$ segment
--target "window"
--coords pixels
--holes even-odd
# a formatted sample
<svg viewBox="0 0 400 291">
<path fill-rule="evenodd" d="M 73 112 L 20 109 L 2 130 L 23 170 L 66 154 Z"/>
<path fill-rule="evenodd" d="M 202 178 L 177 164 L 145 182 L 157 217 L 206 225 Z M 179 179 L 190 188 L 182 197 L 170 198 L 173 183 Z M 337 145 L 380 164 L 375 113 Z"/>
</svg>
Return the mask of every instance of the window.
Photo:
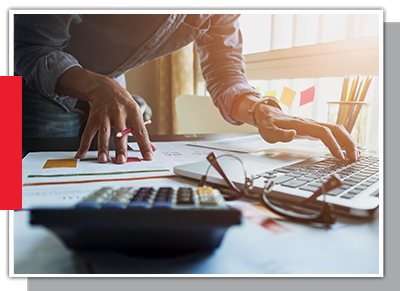
<svg viewBox="0 0 400 291">
<path fill-rule="evenodd" d="M 379 35 L 379 14 L 375 12 L 371 14 L 343 14 L 339 13 L 335 14 L 242 14 L 240 18 L 240 25 L 244 40 L 244 55 L 255 53 L 288 48 L 345 40 L 346 39 L 359 38 Z"/>
<path fill-rule="evenodd" d="M 369 148 L 377 151 L 379 144 L 379 68 L 379 37 L 382 21 L 381 15 L 375 11 L 365 14 L 345 14 L 341 12 L 329 14 L 243 14 L 240 19 L 241 28 L 244 41 L 244 51 L 246 62 L 246 70 L 250 83 L 264 95 L 275 91 L 276 97 L 280 99 L 284 86 L 297 92 L 290 108 L 285 105 L 281 106 L 286 113 L 326 122 L 328 113 L 327 101 L 340 101 L 343 80 L 346 75 L 355 76 L 359 75 L 362 79 L 369 75 L 374 76 L 365 101 L 371 103 L 369 109 L 367 131 L 367 143 Z M 300 106 L 300 93 L 313 85 L 315 89 L 315 97 L 313 102 Z"/>
</svg>

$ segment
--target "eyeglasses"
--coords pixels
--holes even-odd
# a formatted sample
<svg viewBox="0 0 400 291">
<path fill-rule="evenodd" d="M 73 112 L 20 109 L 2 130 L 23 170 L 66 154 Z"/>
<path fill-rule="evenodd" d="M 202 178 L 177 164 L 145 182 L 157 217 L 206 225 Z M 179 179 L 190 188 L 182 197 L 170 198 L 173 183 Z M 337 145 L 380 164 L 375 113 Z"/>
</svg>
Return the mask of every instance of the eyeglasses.
<svg viewBox="0 0 400 291">
<path fill-rule="evenodd" d="M 317 224 L 330 225 L 336 223 L 336 217 L 332 211 L 332 206 L 325 201 L 326 192 L 342 185 L 341 181 L 339 176 L 335 174 L 330 176 L 324 183 L 321 181 L 321 186 L 309 197 L 297 203 L 285 203 L 281 201 L 277 201 L 269 197 L 273 190 L 274 184 L 273 180 L 265 180 L 262 192 L 258 197 L 263 205 L 272 212 L 281 216 L 298 222 L 313 223 Z M 202 176 L 199 186 L 205 186 L 207 182 L 207 176 L 212 166 L 221 176 L 233 193 L 226 193 L 226 191 L 221 191 L 227 200 L 239 199 L 245 197 L 255 198 L 254 194 L 250 193 L 253 188 L 254 176 L 248 177 L 244 163 L 237 156 L 226 154 L 216 157 L 214 153 L 211 153 L 206 157 L 210 164 L 207 169 L 205 175 Z M 218 161 L 224 158 L 230 158 L 238 161 L 244 174 L 244 182 L 241 190 L 227 175 Z M 322 202 L 314 203 L 311 207 L 311 202 L 315 202 L 320 195 L 324 196 Z"/>
</svg>

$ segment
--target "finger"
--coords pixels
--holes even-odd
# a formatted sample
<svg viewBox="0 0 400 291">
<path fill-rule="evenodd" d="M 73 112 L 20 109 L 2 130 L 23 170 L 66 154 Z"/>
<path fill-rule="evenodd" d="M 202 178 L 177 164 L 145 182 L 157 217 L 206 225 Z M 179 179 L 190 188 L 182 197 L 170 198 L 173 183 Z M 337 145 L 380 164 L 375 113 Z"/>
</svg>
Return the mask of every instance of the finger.
<svg viewBox="0 0 400 291">
<path fill-rule="evenodd" d="M 293 140 L 296 135 L 296 130 L 292 129 L 283 129 L 275 125 L 271 120 L 267 119 L 263 120 L 259 123 L 259 132 L 261 136 L 262 136 L 264 140 L 270 143 L 283 142 L 289 142 Z"/>
<path fill-rule="evenodd" d="M 326 126 L 330 128 L 332 132 L 335 137 L 346 151 L 347 156 L 351 161 L 355 161 L 359 158 L 360 152 L 357 148 L 357 146 L 353 139 L 351 135 L 342 125 L 338 125 L 324 124 Z"/>
<path fill-rule="evenodd" d="M 98 127 L 94 119 L 89 116 L 88 121 L 85 128 L 81 138 L 80 146 L 75 156 L 75 158 L 82 158 L 85 156 L 89 149 L 92 141 L 98 129 Z"/>
<path fill-rule="evenodd" d="M 148 136 L 148 133 L 146 128 L 142 123 L 141 126 L 134 132 L 135 138 L 137 142 L 143 157 L 146 160 L 153 160 L 154 157 L 153 152 L 153 148 Z"/>
<path fill-rule="evenodd" d="M 98 162 L 101 163 L 106 163 L 108 162 L 109 152 L 109 143 L 111 131 L 111 125 L 108 118 L 107 117 L 103 117 L 102 121 L 99 127 L 98 134 Z"/>
<path fill-rule="evenodd" d="M 311 126 L 314 128 L 313 132 L 316 135 L 312 134 L 310 136 L 318 138 L 327 146 L 330 151 L 335 157 L 340 159 L 344 159 L 344 156 L 342 152 L 339 144 L 336 139 L 332 133 L 331 129 L 327 127 L 318 125 L 314 125 L 316 126 Z"/>
<path fill-rule="evenodd" d="M 336 157 L 340 159 L 344 159 L 344 155 L 341 151 L 340 145 L 334 136 L 330 128 L 319 123 L 313 120 L 294 117 L 290 119 L 277 119 L 276 122 L 277 126 L 287 129 L 287 128 L 291 128 L 295 129 L 300 136 L 308 136 L 320 139 L 328 148 L 332 154 Z"/>
<path fill-rule="evenodd" d="M 153 160 L 154 156 L 152 151 L 156 149 L 154 145 L 150 142 L 148 134 L 146 127 L 141 119 L 141 116 L 138 117 L 135 122 L 136 126 L 132 127 L 132 131 L 136 141 L 138 145 L 144 160 Z"/>
<path fill-rule="evenodd" d="M 157 148 L 152 142 L 151 144 L 152 150 L 155 151 L 157 150 Z"/>
<path fill-rule="evenodd" d="M 121 137 L 114 137 L 115 151 L 115 155 L 116 159 L 115 160 L 117 164 L 122 164 L 126 162 L 127 158 L 127 147 L 128 137 L 129 136 L 125 135 Z M 124 121 L 120 120 L 119 120 L 115 122 L 114 126 L 114 130 L 115 132 L 119 132 L 127 128 Z"/>
</svg>

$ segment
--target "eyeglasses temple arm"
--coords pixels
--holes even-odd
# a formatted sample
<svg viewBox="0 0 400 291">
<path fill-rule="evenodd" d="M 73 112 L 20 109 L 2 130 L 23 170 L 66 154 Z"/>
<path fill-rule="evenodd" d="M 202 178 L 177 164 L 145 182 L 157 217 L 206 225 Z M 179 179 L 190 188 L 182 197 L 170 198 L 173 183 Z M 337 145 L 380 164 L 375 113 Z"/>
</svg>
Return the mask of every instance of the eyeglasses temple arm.
<svg viewBox="0 0 400 291">
<path fill-rule="evenodd" d="M 214 167 L 217 172 L 222 176 L 224 180 L 232 189 L 238 193 L 241 193 L 241 190 L 236 187 L 236 186 L 226 175 L 219 164 L 216 157 L 214 153 L 212 151 L 207 157 L 207 159 L 210 163 L 212 167 Z"/>
</svg>

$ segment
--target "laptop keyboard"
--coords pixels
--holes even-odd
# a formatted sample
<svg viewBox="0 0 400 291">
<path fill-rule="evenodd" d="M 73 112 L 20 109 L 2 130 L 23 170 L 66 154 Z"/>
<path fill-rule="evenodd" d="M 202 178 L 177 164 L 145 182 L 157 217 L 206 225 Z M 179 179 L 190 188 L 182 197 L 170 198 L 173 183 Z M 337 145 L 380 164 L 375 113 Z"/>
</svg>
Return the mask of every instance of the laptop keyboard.
<svg viewBox="0 0 400 291">
<path fill-rule="evenodd" d="M 327 177 L 333 174 L 338 174 L 341 178 L 343 185 L 326 193 L 327 195 L 339 197 L 345 199 L 351 199 L 373 185 L 379 182 L 379 158 L 368 155 L 362 155 L 355 163 L 348 160 L 339 160 L 328 153 L 323 159 L 312 163 L 302 162 L 283 167 L 257 174 L 254 178 L 272 179 L 275 184 L 290 188 L 295 188 L 306 191 L 315 192 L 323 183 L 327 181 Z M 378 197 L 379 193 L 375 195 Z"/>
</svg>

